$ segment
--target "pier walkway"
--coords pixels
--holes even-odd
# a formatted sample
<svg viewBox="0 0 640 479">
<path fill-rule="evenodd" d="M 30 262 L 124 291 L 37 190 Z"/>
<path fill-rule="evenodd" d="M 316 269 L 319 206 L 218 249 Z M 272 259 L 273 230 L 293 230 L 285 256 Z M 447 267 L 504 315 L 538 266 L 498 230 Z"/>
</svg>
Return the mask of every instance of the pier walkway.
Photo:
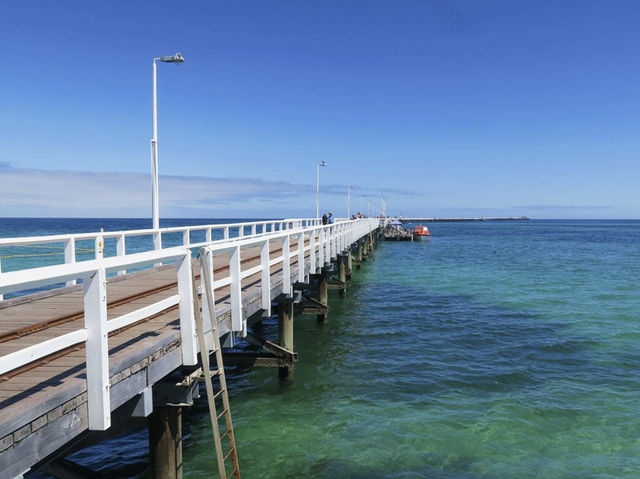
<svg viewBox="0 0 640 479">
<path fill-rule="evenodd" d="M 396 219 L 399 221 L 405 223 L 413 223 L 436 222 L 469 222 L 492 221 L 526 221 L 531 219 L 525 216 L 521 216 L 519 217 L 439 217 L 411 217 L 407 218 L 401 217 Z"/>
<path fill-rule="evenodd" d="M 379 228 L 379 219 L 346 220 L 323 226 L 315 218 L 263 222 L 41 237 L 0 239 L 0 250 L 23 245 L 62 244 L 64 249 L 64 264 L 0 273 L 0 326 L 0 475 L 11 479 L 67 453 L 90 431 L 103 431 L 111 428 L 113 411 L 127 409 L 124 417 L 148 415 L 159 398 L 154 387 L 175 370 L 193 371 L 197 367 L 199 348 L 196 336 L 193 277 L 197 278 L 197 301 L 211 294 L 218 334 L 231 346 L 235 338 L 247 336 L 247 320 L 253 316 L 270 316 L 274 299 L 290 296 L 314 277 L 322 277 L 325 298 L 327 286 L 323 271 L 346 254 L 350 261 L 352 249 Z M 126 252 L 127 241 L 137 235 L 152 235 L 154 250 L 130 254 Z M 76 262 L 75 242 L 93 240 L 95 258 Z M 199 280 L 201 264 L 212 272 L 213 287 L 208 291 Z M 182 245 L 162 248 L 163 235 L 182 235 Z M 211 337 L 212 323 L 207 308 L 202 308 L 205 330 Z M 105 256 L 105 241 L 116 241 L 115 256 Z M 202 233 L 204 241 L 194 242 L 195 232 Z M 198 250 L 204 255 L 201 262 L 193 258 Z M 212 240 L 218 230 L 223 238 Z"/>
</svg>

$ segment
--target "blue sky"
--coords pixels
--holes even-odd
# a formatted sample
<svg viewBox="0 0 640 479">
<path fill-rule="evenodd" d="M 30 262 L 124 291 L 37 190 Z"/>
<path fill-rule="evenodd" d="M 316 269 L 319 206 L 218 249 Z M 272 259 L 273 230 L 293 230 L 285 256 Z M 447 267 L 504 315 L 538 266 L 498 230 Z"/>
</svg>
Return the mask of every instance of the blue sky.
<svg viewBox="0 0 640 479">
<path fill-rule="evenodd" d="M 353 207 L 358 207 L 361 194 L 376 201 L 385 194 L 389 214 L 437 216 L 527 215 L 540 218 L 640 218 L 640 91 L 640 3 L 633 1 L 306 1 L 63 2 L 3 0 L 0 34 L 6 58 L 0 77 L 0 216 L 150 216 L 149 141 L 151 134 L 151 58 L 181 51 L 187 59 L 183 65 L 159 65 L 159 140 L 161 216 L 204 217 L 309 216 L 314 214 L 315 164 L 323 159 L 330 165 L 322 170 L 322 210 L 346 213 L 346 185 L 355 185 Z"/>
</svg>

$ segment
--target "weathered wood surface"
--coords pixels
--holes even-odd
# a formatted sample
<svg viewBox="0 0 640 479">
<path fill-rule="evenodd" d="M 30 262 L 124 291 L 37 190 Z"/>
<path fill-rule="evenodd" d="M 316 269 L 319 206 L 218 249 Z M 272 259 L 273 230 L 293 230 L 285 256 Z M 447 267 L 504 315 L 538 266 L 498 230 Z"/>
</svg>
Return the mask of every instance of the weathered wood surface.
<svg viewBox="0 0 640 479">
<path fill-rule="evenodd" d="M 87 408 L 84 346 L 69 349 L 65 355 L 45 361 L 18 374 L 11 372 L 0 378 L 0 470 L 9 477 L 19 474 L 67 443 L 87 429 Z M 109 337 L 111 389 L 111 408 L 115 409 L 180 366 L 181 358 L 178 307 L 174 306 L 149 319 L 112 333 Z M 3 302 L 0 308 L 0 355 L 5 354 L 84 327 L 82 286 L 73 286 Z M 112 319 L 177 293 L 175 265 L 166 266 L 110 278 L 107 285 L 108 317 Z M 243 316 L 248 317 L 261 309 L 260 272 L 242 281 Z M 216 289 L 216 314 L 222 330 L 230 330 L 230 300 L 228 287 Z M 260 264 L 260 250 L 256 247 L 241 250 L 242 271 Z M 282 291 L 282 263 L 271 266 L 271 296 L 274 300 Z M 214 263 L 215 280 L 229 276 L 228 259 L 216 256 Z M 291 261 L 291 279 L 297 278 L 297 255 Z M 270 256 L 274 258 L 281 255 L 281 246 L 272 244 Z M 291 238 L 291 251 L 297 250 L 297 241 Z M 309 252 L 305 256 L 305 268 L 308 272 Z M 194 261 L 195 274 L 199 276 L 198 264 Z M 306 235 L 305 246 L 310 243 Z"/>
</svg>

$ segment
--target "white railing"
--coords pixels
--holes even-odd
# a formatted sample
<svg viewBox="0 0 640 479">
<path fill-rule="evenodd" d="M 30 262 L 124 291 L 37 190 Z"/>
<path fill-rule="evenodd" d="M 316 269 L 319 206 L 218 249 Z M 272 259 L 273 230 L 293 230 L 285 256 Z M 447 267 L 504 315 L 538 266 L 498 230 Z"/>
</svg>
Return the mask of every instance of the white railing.
<svg viewBox="0 0 640 479">
<path fill-rule="evenodd" d="M 84 295 L 84 328 L 18 350 L 0 357 L 0 375 L 77 344 L 85 343 L 89 418 L 89 429 L 104 430 L 110 426 L 109 370 L 108 333 L 150 317 L 177 305 L 179 310 L 182 361 L 184 365 L 196 365 L 198 349 L 195 333 L 193 302 L 191 248 L 193 243 L 181 246 L 106 258 L 98 256 L 93 260 L 0 273 L 0 294 L 13 293 L 70 281 L 82 280 Z M 257 234 L 201 244 L 201 267 L 207 267 L 212 277 L 212 290 L 201 291 L 204 296 L 211 295 L 215 305 L 216 290 L 230 286 L 230 324 L 220 323 L 219 334 L 233 332 L 242 336 L 246 335 L 246 319 L 243 315 L 242 288 L 243 279 L 259 274 L 262 292 L 261 305 L 264 314 L 271 315 L 272 267 L 280 264 L 282 273 L 282 292 L 289 295 L 292 291 L 291 260 L 295 258 L 298 266 L 294 281 L 306 282 L 308 274 L 317 272 L 347 250 L 353 243 L 378 227 L 378 219 L 363 219 L 338 222 L 330 225 L 318 225 L 316 220 L 302 220 L 294 226 L 271 233 Z M 155 303 L 113 319 L 107 319 L 107 275 L 112 272 L 155 265 L 164 262 L 176 262 L 177 292 Z M 258 265 L 242 270 L 241 250 L 257 247 L 260 251 Z M 214 257 L 226 257 L 224 263 L 229 269 L 229 276 L 218 278 L 213 277 Z M 212 321 L 207 308 L 203 308 L 206 331 L 210 333 Z M 281 254 L 274 258 L 269 257 L 273 243 L 281 246 Z M 294 237 L 296 241 L 296 250 L 290 250 Z M 309 269 L 304 268 L 307 257 Z M 209 336 L 208 346 L 213 343 Z"/>
<path fill-rule="evenodd" d="M 212 242 L 216 232 L 222 237 L 215 241 L 222 241 L 232 238 L 254 237 L 295 228 L 307 227 L 321 224 L 321 219 L 311 219 L 288 219 L 237 223 L 200 225 L 154 229 L 127 230 L 108 232 L 101 231 L 97 232 L 12 238 L 0 238 L 0 274 L 2 270 L 2 250 L 11 247 L 31 247 L 43 245 L 58 245 L 65 264 L 77 263 L 79 254 L 88 252 L 93 255 L 93 259 L 98 259 L 104 257 L 105 251 L 105 240 L 115 239 L 115 256 L 127 256 L 127 240 L 144 236 L 151 237 L 153 246 L 147 250 L 163 250 L 163 236 L 181 234 L 181 245 L 190 248 L 198 248 Z M 77 248 L 77 242 L 93 242 L 93 248 Z M 193 241 L 193 233 L 204 233 L 204 241 Z M 67 281 L 67 286 L 76 284 L 76 279 Z M 116 272 L 116 274 L 123 274 L 127 271 L 123 269 Z M 4 298 L 0 293 L 0 301 Z"/>
</svg>

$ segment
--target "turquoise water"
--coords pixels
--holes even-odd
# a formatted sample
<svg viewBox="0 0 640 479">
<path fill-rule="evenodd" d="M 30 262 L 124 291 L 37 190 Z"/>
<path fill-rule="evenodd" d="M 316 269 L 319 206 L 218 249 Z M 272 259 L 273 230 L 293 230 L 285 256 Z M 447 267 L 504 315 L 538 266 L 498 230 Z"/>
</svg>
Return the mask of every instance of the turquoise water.
<svg viewBox="0 0 640 479">
<path fill-rule="evenodd" d="M 477 223 L 435 224 L 430 227 L 433 237 L 426 243 L 381 243 L 374 261 L 355 274 L 347 299 L 332 298 L 329 323 L 319 327 L 311 317 L 297 318 L 295 342 L 301 357 L 292 386 L 281 386 L 272 371 L 239 371 L 232 375 L 232 402 L 242 469 L 246 477 L 396 478 L 640 478 L 640 422 L 638 415 L 640 348 L 639 316 L 640 222 L 533 222 L 525 223 Z M 201 412 L 192 416 L 185 453 L 186 477 L 205 477 L 211 465 L 209 433 Z"/>
<path fill-rule="evenodd" d="M 374 259 L 355 272 L 345 299 L 331 295 L 329 322 L 319 326 L 311 315 L 296 317 L 295 344 L 300 357 L 292 384 L 280 383 L 274 370 L 233 369 L 228 374 L 241 469 L 245 478 L 535 478 L 640 478 L 640 420 L 637 413 L 640 394 L 640 292 L 640 221 L 532 221 L 519 223 L 438 223 L 430 225 L 431 241 L 410 243 L 381 243 Z M 185 411 L 184 477 L 211 477 L 216 469 L 205 402 Z M 94 468 L 111 469 L 111 477 L 124 477 L 147 460 L 144 431 L 112 443 L 120 448 L 97 447 L 76 457 Z M 275 335 L 275 325 L 265 324 L 263 333 Z"/>
</svg>

